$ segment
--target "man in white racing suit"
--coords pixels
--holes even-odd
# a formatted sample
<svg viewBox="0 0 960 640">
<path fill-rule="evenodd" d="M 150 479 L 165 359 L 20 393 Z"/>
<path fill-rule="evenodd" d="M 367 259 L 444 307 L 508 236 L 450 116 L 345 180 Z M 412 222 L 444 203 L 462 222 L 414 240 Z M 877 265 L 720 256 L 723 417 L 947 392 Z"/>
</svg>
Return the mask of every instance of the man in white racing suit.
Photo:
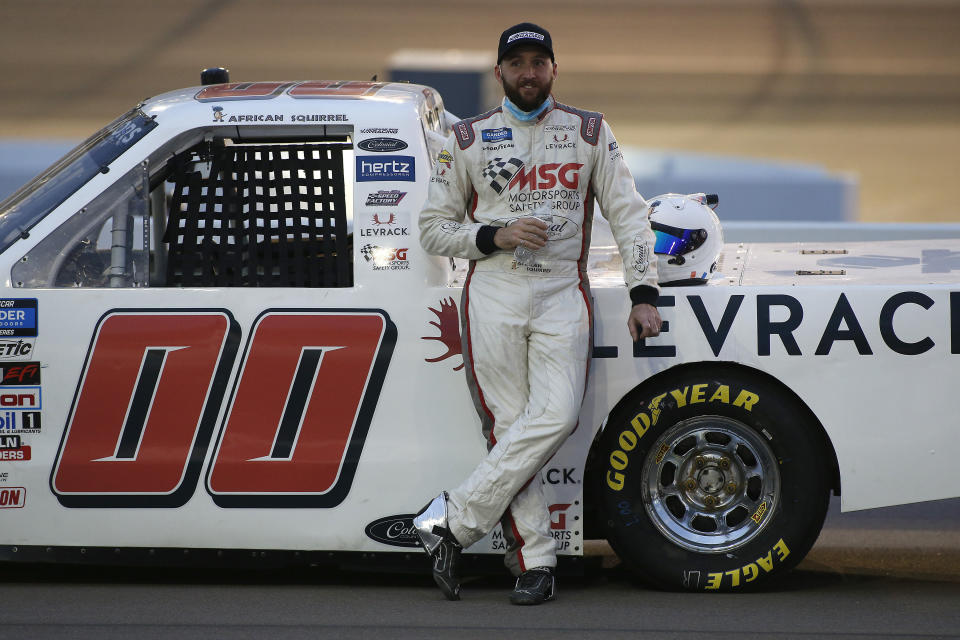
<svg viewBox="0 0 960 640">
<path fill-rule="evenodd" d="M 510 600 L 516 604 L 537 604 L 553 598 L 556 549 L 539 472 L 577 426 L 591 354 L 591 299 L 586 273 L 594 200 L 599 202 L 619 247 L 632 306 L 627 325 L 633 339 L 658 335 L 661 321 L 655 306 L 658 295 L 654 242 L 646 203 L 638 193 L 609 126 L 600 113 L 582 111 L 556 102 L 550 93 L 557 71 L 550 34 L 537 25 L 522 22 L 501 34 L 495 77 L 505 90 L 501 107 L 456 124 L 438 159 L 419 220 L 422 246 L 430 253 L 470 260 L 461 303 L 462 337 L 468 383 L 488 441 L 488 454 L 460 486 L 435 498 L 413 520 L 421 540 L 432 560 L 435 580 L 448 599 L 459 599 L 459 554 L 501 522 L 507 547 L 505 563 L 518 580 Z M 517 246 L 529 251 L 515 255 Z"/>
</svg>

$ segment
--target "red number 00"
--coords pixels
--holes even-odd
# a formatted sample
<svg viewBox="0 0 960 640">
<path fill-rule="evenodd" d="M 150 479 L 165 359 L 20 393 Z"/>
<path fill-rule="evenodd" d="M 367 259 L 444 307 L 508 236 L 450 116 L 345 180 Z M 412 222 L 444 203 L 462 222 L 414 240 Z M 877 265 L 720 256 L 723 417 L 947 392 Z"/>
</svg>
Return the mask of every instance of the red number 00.
<svg viewBox="0 0 960 640">
<path fill-rule="evenodd" d="M 71 507 L 177 507 L 186 503 L 194 493 L 238 347 L 240 329 L 227 310 L 169 312 L 120 310 L 105 314 L 95 332 L 51 478 L 51 485 L 61 504 Z M 396 340 L 396 328 L 383 310 L 293 310 L 267 310 L 256 320 L 244 353 L 207 479 L 207 488 L 217 505 L 224 507 L 332 507 L 347 496 Z"/>
</svg>

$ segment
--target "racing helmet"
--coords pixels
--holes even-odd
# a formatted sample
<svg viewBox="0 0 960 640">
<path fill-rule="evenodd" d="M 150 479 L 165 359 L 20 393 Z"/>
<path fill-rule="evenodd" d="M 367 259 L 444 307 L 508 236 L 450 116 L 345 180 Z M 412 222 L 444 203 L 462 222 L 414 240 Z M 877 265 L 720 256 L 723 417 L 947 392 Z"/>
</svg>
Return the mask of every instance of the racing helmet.
<svg viewBox="0 0 960 640">
<path fill-rule="evenodd" d="M 656 238 L 654 253 L 659 256 L 657 262 L 659 285 L 664 286 L 676 286 L 705 284 L 717 267 L 723 244 L 723 233 L 718 217 L 710 206 L 719 203 L 716 195 L 703 193 L 684 195 L 670 193 L 654 197 L 649 202 L 649 219 Z"/>
</svg>

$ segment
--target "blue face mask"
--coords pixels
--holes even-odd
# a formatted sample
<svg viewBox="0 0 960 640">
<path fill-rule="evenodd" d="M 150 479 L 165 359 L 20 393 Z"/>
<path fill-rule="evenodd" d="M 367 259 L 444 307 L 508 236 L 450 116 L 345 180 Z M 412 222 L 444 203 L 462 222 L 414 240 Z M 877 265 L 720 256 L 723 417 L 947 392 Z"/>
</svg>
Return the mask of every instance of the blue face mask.
<svg viewBox="0 0 960 640">
<path fill-rule="evenodd" d="M 517 119 L 524 122 L 533 120 L 550 108 L 552 108 L 553 102 L 552 96 L 548 96 L 548 98 L 535 110 L 527 112 L 521 110 L 507 98 L 504 99 L 504 103 L 508 111 Z"/>
</svg>

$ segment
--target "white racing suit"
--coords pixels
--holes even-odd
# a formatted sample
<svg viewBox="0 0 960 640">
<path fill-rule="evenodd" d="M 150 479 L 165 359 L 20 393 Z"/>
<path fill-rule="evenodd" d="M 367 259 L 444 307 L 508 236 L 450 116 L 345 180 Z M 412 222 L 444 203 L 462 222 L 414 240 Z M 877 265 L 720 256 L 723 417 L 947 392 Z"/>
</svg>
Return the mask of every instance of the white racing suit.
<svg viewBox="0 0 960 640">
<path fill-rule="evenodd" d="M 617 240 L 632 301 L 655 304 L 658 293 L 653 236 L 646 203 L 638 193 L 604 116 L 555 103 L 551 97 L 548 109 L 535 120 L 524 122 L 512 116 L 504 106 L 456 124 L 438 159 L 419 221 L 422 245 L 429 253 L 471 260 L 461 302 L 462 341 L 468 384 L 489 445 L 487 456 L 461 485 L 448 492 L 448 527 L 465 549 L 484 536 L 500 521 L 507 546 L 505 563 L 514 575 L 531 568 L 556 565 L 556 550 L 539 472 L 576 427 L 584 393 L 591 348 L 591 300 L 586 272 L 594 199 L 598 200 Z M 499 250 L 492 242 L 496 229 L 526 215 L 545 204 L 553 215 L 547 244 L 526 264 L 517 264 L 512 251 Z"/>
</svg>

